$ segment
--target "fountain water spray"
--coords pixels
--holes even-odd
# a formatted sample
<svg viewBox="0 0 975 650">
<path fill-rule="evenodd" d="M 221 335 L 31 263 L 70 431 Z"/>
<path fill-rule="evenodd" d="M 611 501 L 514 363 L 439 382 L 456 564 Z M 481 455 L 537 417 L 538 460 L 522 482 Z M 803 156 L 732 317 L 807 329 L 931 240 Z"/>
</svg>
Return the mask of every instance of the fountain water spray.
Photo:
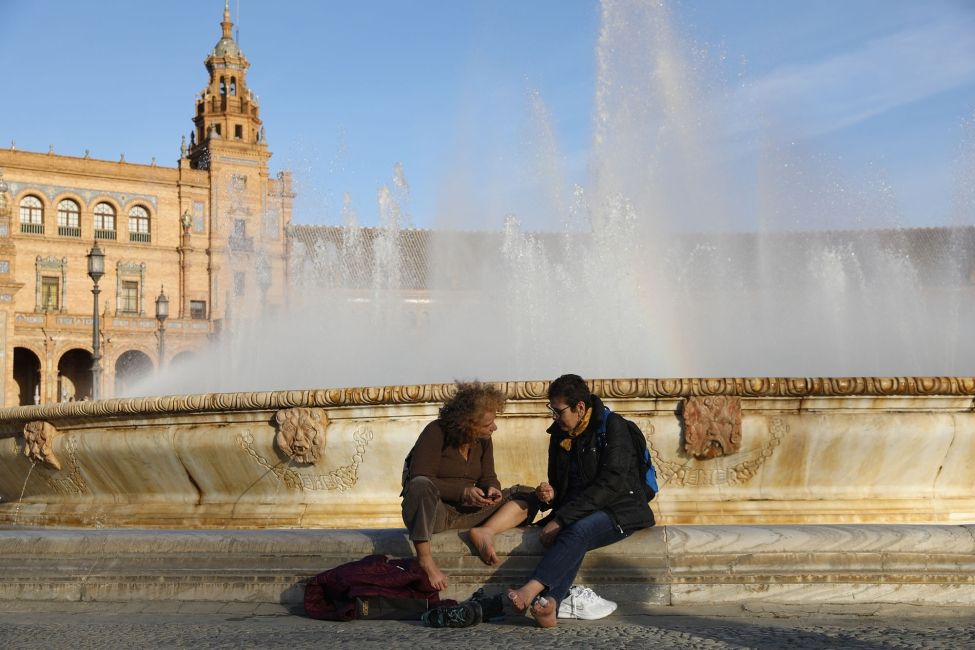
<svg viewBox="0 0 975 650">
<path fill-rule="evenodd" d="M 738 146 L 722 128 L 723 116 L 703 58 L 682 40 L 663 2 L 634 3 L 604 0 L 597 52 L 597 75 L 589 179 L 584 187 L 566 188 L 543 99 L 533 92 L 530 103 L 540 134 L 539 179 L 554 219 L 543 232 L 523 232 L 517 215 L 499 215 L 503 226 L 479 232 L 417 231 L 407 228 L 409 185 L 402 165 L 395 166 L 391 186 L 379 191 L 380 228 L 362 229 L 346 200 L 344 228 L 295 227 L 287 311 L 234 322 L 234 332 L 201 357 L 135 389 L 135 395 L 451 381 L 455 378 L 548 378 L 570 370 L 589 376 L 755 376 L 960 375 L 975 370 L 975 345 L 964 324 L 975 320 L 970 141 L 963 155 L 957 219 L 950 229 L 899 230 L 896 202 L 889 186 L 853 188 L 817 159 L 765 135 L 762 163 L 749 184 L 726 172 Z M 749 223 L 742 224 L 742 205 L 754 207 Z"/>
</svg>

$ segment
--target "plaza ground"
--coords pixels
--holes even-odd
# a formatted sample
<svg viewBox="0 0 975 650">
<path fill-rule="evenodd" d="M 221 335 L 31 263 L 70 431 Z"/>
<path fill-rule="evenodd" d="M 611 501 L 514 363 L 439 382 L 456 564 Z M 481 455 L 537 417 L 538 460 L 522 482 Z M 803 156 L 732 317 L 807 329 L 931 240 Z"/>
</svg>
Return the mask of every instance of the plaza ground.
<svg viewBox="0 0 975 650">
<path fill-rule="evenodd" d="M 637 611 L 621 605 L 620 613 L 599 621 L 562 621 L 555 630 L 542 630 L 519 618 L 457 630 L 430 629 L 413 622 L 383 621 L 324 622 L 305 618 L 300 611 L 273 604 L 224 603 L 134 602 L 129 603 L 0 601 L 0 646 L 11 650 L 23 648 L 294 648 L 322 646 L 357 648 L 464 648 L 680 648 L 871 648 L 975 648 L 975 610 L 968 608 L 940 608 L 897 605 L 793 606 L 751 603 L 741 606 L 680 608 L 660 607 Z"/>
</svg>

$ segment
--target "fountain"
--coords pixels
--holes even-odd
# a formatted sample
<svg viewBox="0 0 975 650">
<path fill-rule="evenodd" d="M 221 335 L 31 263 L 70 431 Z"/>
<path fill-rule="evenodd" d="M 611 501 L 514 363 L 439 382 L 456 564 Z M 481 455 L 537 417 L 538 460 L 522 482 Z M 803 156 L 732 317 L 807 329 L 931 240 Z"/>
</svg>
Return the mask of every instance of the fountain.
<svg viewBox="0 0 975 650">
<path fill-rule="evenodd" d="M 7 524 L 187 528 L 358 528 L 399 527 L 399 467 L 419 431 L 452 388 L 448 383 L 368 388 L 212 394 L 120 399 L 4 409 L 1 427 L 0 515 Z M 730 378 L 726 379 L 618 379 L 594 381 L 594 388 L 616 410 L 635 420 L 646 434 L 664 487 L 654 506 L 660 524 L 794 523 L 972 523 L 975 519 L 975 497 L 971 493 L 975 453 L 975 378 Z M 545 472 L 545 382 L 505 382 L 500 385 L 512 399 L 496 435 L 498 470 L 507 482 L 535 483 Z M 708 418 L 720 451 L 715 458 L 693 451 L 686 408 L 718 397 L 735 400 L 739 414 L 729 417 L 716 410 Z"/>
<path fill-rule="evenodd" d="M 653 504 L 661 528 L 648 532 L 650 561 L 634 581 L 655 588 L 718 547 L 751 556 L 782 551 L 834 557 L 851 538 L 866 552 L 951 546 L 975 525 L 975 377 L 975 344 L 965 324 L 975 321 L 971 223 L 919 233 L 878 226 L 867 230 L 828 230 L 806 221 L 798 232 L 785 227 L 800 215 L 770 192 L 760 201 L 756 229 L 737 233 L 729 206 L 740 202 L 731 180 L 715 174 L 724 152 L 709 145 L 716 115 L 708 112 L 664 9 L 656 3 L 638 6 L 606 0 L 599 46 L 592 186 L 559 200 L 560 233 L 526 233 L 511 216 L 500 233 L 416 232 L 401 227 L 404 182 L 381 196 L 382 229 L 363 230 L 351 215 L 345 229 L 296 229 L 295 282 L 305 288 L 288 313 L 244 324 L 195 364 L 176 368 L 141 389 L 143 397 L 0 409 L 0 522 L 17 527 L 152 528 L 171 530 L 399 528 L 399 468 L 419 429 L 436 414 L 455 374 L 497 380 L 511 399 L 496 436 L 497 467 L 505 482 L 536 483 L 545 474 L 545 381 L 505 381 L 510 377 L 553 377 L 568 370 L 592 377 L 595 391 L 645 431 L 664 488 Z M 975 552 L 966 546 L 924 581 L 923 598 L 950 583 L 960 587 L 953 602 L 972 602 L 975 581 L 962 577 Z M 883 195 L 849 203 L 821 201 L 841 215 L 885 203 Z M 460 558 L 454 566 L 462 588 L 485 577 Z M 364 544 L 347 550 L 404 549 L 403 541 Z M 597 574 L 615 582 L 633 558 Z M 772 169 L 778 150 L 763 173 L 787 185 L 796 180 Z M 519 540 L 506 550 L 530 554 L 538 549 Z M 646 374 L 718 378 L 647 380 Z M 761 534 L 741 532 L 745 524 L 766 526 Z M 857 580 L 828 578 L 841 590 Z M 363 259 L 372 260 L 365 276 L 356 270 Z M 310 389 L 320 385 L 376 387 Z M 567 195 L 553 180 L 552 196 Z"/>
</svg>

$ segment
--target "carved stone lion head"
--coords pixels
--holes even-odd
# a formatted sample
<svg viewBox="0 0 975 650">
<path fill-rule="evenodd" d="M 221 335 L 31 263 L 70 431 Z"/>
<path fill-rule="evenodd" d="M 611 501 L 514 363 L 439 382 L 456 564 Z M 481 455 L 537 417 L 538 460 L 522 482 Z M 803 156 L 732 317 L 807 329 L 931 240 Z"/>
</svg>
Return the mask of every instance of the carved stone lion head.
<svg viewBox="0 0 975 650">
<path fill-rule="evenodd" d="M 279 426 L 275 439 L 277 446 L 288 456 L 296 462 L 307 464 L 316 464 L 323 458 L 326 439 L 326 429 L 328 425 L 328 419 L 323 409 L 316 408 L 293 408 L 279 410 L 275 415 L 275 420 Z"/>
<path fill-rule="evenodd" d="M 741 445 L 741 405 L 740 398 L 727 396 L 708 396 L 706 397 L 691 397 L 685 400 L 683 412 L 684 418 L 685 452 L 699 459 L 708 459 L 737 452 Z"/>
<path fill-rule="evenodd" d="M 24 448 L 24 455 L 34 462 L 42 462 L 58 470 L 62 467 L 53 450 L 53 443 L 58 431 L 52 424 L 44 421 L 31 421 L 26 424 L 24 430 L 25 443 Z"/>
</svg>

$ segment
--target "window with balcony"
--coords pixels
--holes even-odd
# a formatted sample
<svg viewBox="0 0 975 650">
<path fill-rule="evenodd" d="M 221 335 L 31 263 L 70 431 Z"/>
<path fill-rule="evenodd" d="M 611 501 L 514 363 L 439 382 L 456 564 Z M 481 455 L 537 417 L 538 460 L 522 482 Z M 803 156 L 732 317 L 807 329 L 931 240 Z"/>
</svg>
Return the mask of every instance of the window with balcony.
<svg viewBox="0 0 975 650">
<path fill-rule="evenodd" d="M 194 320 L 206 320 L 207 316 L 207 312 L 206 301 L 192 300 L 190 302 L 190 317 Z"/>
<path fill-rule="evenodd" d="M 145 298 L 144 294 L 146 271 L 146 263 L 137 261 L 119 260 L 116 264 L 115 292 L 116 304 L 116 313 L 128 316 L 136 315 L 145 316 Z"/>
<path fill-rule="evenodd" d="M 138 242 L 147 243 L 151 241 L 150 226 L 150 217 L 148 212 L 143 206 L 133 206 L 129 211 L 129 239 L 133 242 Z"/>
<path fill-rule="evenodd" d="M 60 278 L 51 276 L 42 276 L 41 281 L 41 306 L 43 310 L 48 311 L 58 310 L 60 307 Z"/>
<path fill-rule="evenodd" d="M 68 258 L 64 257 L 36 255 L 35 260 L 35 311 L 39 312 L 46 311 L 56 311 L 64 308 L 65 300 L 64 290 L 66 286 Z"/>
<path fill-rule="evenodd" d="M 36 196 L 28 195 L 23 198 L 20 203 L 20 228 L 22 233 L 44 234 L 43 219 L 43 204 Z"/>
<path fill-rule="evenodd" d="M 94 211 L 94 231 L 95 239 L 116 240 L 116 213 L 114 207 L 107 203 L 102 202 L 96 205 Z"/>
<path fill-rule="evenodd" d="M 253 250 L 253 240 L 246 235 L 246 221 L 243 219 L 235 219 L 233 223 L 233 229 L 228 242 L 231 250 L 243 252 L 249 252 Z"/>
<path fill-rule="evenodd" d="M 119 292 L 119 299 L 118 312 L 125 314 L 139 314 L 139 283 L 135 281 L 122 280 Z"/>
<path fill-rule="evenodd" d="M 57 210 L 58 233 L 60 236 L 81 237 L 80 218 L 80 207 L 76 201 L 69 199 L 64 199 L 58 203 Z"/>
</svg>

